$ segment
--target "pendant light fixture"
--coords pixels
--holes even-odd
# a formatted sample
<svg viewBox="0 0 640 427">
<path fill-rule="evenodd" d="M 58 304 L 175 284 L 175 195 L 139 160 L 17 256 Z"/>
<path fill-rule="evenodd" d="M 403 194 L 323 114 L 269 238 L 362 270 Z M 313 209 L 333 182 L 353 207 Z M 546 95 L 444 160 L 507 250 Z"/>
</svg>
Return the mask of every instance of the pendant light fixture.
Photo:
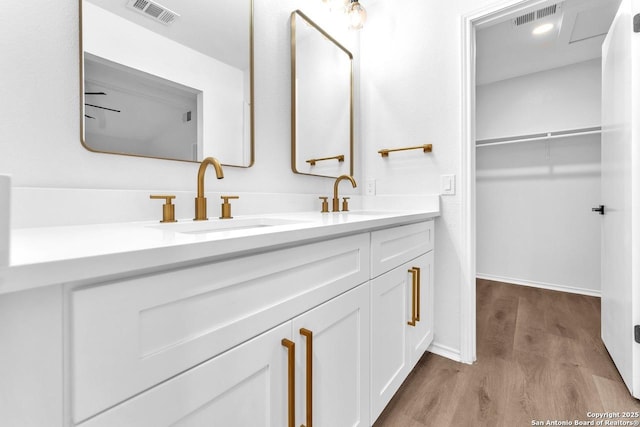
<svg viewBox="0 0 640 427">
<path fill-rule="evenodd" d="M 366 19 L 367 15 L 366 11 L 362 5 L 360 4 L 358 0 L 351 0 L 351 3 L 347 7 L 346 13 L 347 13 L 349 24 L 350 29 L 358 30 L 362 28 Z"/>
</svg>

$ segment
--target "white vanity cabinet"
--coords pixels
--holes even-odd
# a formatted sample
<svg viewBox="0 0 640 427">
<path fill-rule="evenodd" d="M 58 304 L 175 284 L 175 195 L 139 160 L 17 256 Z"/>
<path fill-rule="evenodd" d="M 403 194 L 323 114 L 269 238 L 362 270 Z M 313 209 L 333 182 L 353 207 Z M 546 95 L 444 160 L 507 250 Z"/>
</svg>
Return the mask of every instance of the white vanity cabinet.
<svg viewBox="0 0 640 427">
<path fill-rule="evenodd" d="M 372 338 L 371 381 L 371 420 L 375 421 L 427 348 L 433 339 L 433 221 L 394 228 L 372 233 L 372 272 L 380 274 L 371 281 Z"/>
<path fill-rule="evenodd" d="M 71 332 L 73 419 L 78 423 L 228 350 L 369 280 L 369 233 L 351 236 L 172 271 L 76 289 L 71 292 Z"/>
<path fill-rule="evenodd" d="M 0 269 L 0 282 L 14 286 L 21 278 L 36 274 L 42 275 L 41 289 L 0 294 L 0 344 L 16 350 L 1 353 L 0 425 L 59 427 L 265 426 L 370 427 L 433 339 L 433 225 L 432 214 L 412 214 L 363 220 L 361 215 L 323 215 L 316 226 L 278 232 L 236 237 L 197 237 L 196 241 L 146 249 L 10 268 L 9 277 Z M 408 325 L 414 314 L 415 326 Z"/>
<path fill-rule="evenodd" d="M 369 309 L 369 289 L 366 283 L 351 290 L 204 363 L 80 424 L 84 427 L 159 427 L 166 426 L 197 427 L 201 426 L 240 427 L 252 426 L 281 427 L 288 425 L 290 407 L 288 399 L 289 387 L 289 350 L 282 345 L 282 340 L 287 339 L 295 343 L 294 358 L 296 425 L 304 424 L 308 407 L 306 350 L 310 344 L 312 348 L 312 362 L 311 369 L 314 410 L 313 426 L 369 426 L 369 410 L 367 394 L 361 392 L 368 389 Z M 312 331 L 311 340 L 298 334 L 302 327 Z"/>
</svg>

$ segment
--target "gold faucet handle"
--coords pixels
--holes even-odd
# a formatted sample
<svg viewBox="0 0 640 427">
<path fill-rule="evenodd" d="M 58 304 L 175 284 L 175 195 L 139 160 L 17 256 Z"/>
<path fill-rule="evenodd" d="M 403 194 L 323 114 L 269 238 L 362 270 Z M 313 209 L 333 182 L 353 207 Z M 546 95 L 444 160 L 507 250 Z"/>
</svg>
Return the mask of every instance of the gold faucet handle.
<svg viewBox="0 0 640 427">
<path fill-rule="evenodd" d="M 176 222 L 175 217 L 175 205 L 172 204 L 172 200 L 175 199 L 175 195 L 150 195 L 150 199 L 164 199 L 165 203 L 163 206 L 163 219 L 159 222 L 163 223 L 172 222 Z"/>
<path fill-rule="evenodd" d="M 231 205 L 229 201 L 231 199 L 239 199 L 239 196 L 220 196 L 223 201 L 223 202 L 221 206 L 221 214 L 220 219 L 232 219 L 231 212 Z"/>
<path fill-rule="evenodd" d="M 342 210 L 344 212 L 349 210 L 348 207 L 348 199 L 349 201 L 350 197 L 343 197 Z"/>
<path fill-rule="evenodd" d="M 329 212 L 328 205 L 328 197 L 319 197 L 320 200 L 322 200 L 322 206 L 321 213 L 327 213 Z"/>
</svg>

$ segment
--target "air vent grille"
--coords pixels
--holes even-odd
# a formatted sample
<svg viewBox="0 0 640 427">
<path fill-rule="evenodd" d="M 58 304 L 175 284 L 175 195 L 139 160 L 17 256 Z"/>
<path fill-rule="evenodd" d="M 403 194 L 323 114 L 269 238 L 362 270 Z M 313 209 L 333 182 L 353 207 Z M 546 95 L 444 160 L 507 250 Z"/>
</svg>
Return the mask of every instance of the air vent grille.
<svg viewBox="0 0 640 427">
<path fill-rule="evenodd" d="M 514 23 L 517 26 L 523 25 L 533 21 L 536 19 L 536 14 L 535 12 L 532 12 L 525 14 L 515 18 Z"/>
<path fill-rule="evenodd" d="M 528 24 L 537 20 L 554 15 L 560 12 L 560 2 L 537 10 L 526 13 L 515 18 L 512 21 L 513 26 L 517 27 Z"/>
<path fill-rule="evenodd" d="M 148 17 L 164 24 L 168 25 L 175 21 L 180 15 L 157 3 L 150 0 L 129 0 L 127 4 L 128 7 Z"/>
<path fill-rule="evenodd" d="M 536 19 L 540 19 L 555 14 L 557 10 L 557 4 L 556 4 L 540 9 L 536 11 Z"/>
</svg>

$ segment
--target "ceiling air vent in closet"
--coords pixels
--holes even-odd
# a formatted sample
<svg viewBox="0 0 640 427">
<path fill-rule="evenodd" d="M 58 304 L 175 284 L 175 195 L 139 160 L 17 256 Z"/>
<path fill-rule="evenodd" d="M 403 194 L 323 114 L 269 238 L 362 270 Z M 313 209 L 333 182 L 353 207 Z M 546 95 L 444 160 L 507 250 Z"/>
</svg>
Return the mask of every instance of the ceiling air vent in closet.
<svg viewBox="0 0 640 427">
<path fill-rule="evenodd" d="M 512 24 L 515 28 L 535 21 L 546 17 L 554 15 L 560 12 L 560 3 L 558 3 L 533 11 L 524 14 L 517 17 L 512 20 Z"/>
<path fill-rule="evenodd" d="M 168 25 L 175 21 L 180 15 L 153 1 L 149 0 L 129 0 L 127 4 L 128 7 L 148 17 L 164 24 Z"/>
</svg>

